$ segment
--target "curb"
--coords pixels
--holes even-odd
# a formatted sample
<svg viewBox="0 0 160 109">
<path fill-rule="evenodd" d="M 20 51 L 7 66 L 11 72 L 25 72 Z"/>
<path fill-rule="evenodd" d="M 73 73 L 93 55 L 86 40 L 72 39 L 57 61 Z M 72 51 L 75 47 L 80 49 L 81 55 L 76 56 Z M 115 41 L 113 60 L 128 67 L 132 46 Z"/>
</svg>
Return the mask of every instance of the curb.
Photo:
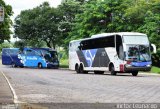
<svg viewBox="0 0 160 109">
<path fill-rule="evenodd" d="M 160 76 L 160 74 L 155 73 L 151 73 L 141 72 L 139 74 L 152 75 L 156 76 Z"/>
<path fill-rule="evenodd" d="M 18 103 L 18 98 L 15 91 L 11 85 L 8 79 L 2 71 L 1 72 L 2 74 L 6 80 L 12 93 L 13 97 L 13 101 L 14 103 Z"/>
</svg>

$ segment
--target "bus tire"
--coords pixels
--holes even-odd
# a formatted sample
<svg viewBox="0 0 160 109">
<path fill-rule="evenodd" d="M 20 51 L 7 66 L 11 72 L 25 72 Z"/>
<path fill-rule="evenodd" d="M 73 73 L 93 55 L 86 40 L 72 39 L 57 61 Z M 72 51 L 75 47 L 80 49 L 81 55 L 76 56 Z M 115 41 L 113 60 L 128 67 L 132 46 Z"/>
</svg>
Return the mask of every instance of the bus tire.
<svg viewBox="0 0 160 109">
<path fill-rule="evenodd" d="M 80 73 L 79 69 L 79 65 L 77 64 L 76 63 L 75 68 L 76 73 Z"/>
<path fill-rule="evenodd" d="M 111 75 L 116 75 L 117 73 L 115 70 L 114 65 L 112 65 L 111 68 L 110 73 L 111 71 Z"/>
<path fill-rule="evenodd" d="M 138 71 L 133 71 L 132 74 L 132 76 L 137 76 L 138 75 Z"/>
<path fill-rule="evenodd" d="M 94 71 L 94 74 L 104 74 L 104 71 Z"/>
<path fill-rule="evenodd" d="M 43 68 L 42 63 L 38 63 L 38 67 L 39 69 Z"/>
<path fill-rule="evenodd" d="M 81 64 L 80 63 L 79 72 L 83 74 L 87 74 L 88 72 L 89 71 L 84 71 L 83 65 Z"/>
</svg>

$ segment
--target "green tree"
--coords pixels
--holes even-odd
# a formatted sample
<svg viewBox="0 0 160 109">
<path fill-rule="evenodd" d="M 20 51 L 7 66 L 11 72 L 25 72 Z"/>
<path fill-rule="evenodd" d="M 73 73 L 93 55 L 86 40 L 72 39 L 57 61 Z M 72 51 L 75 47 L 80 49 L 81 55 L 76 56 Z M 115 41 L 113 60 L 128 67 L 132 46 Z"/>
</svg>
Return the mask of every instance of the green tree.
<svg viewBox="0 0 160 109">
<path fill-rule="evenodd" d="M 145 14 L 145 17 L 143 18 L 144 22 L 143 25 L 141 25 L 138 29 L 138 31 L 145 33 L 149 36 L 150 41 L 155 44 L 156 44 L 157 48 L 160 48 L 160 42 L 159 44 L 160 40 L 160 16 L 159 12 L 160 8 L 160 1 L 158 0 L 153 0 L 149 2 L 148 5 L 148 9 Z"/>
<path fill-rule="evenodd" d="M 12 33 L 10 29 L 10 28 L 12 24 L 12 20 L 11 22 L 10 16 L 14 13 L 12 11 L 12 7 L 10 5 L 6 5 L 4 1 L 2 0 L 0 0 L 0 6 L 4 7 L 4 21 L 2 22 L 0 22 L 0 43 L 3 43 L 5 41 L 3 40 L 8 40 L 9 42 L 10 36 L 11 32 Z"/>
<path fill-rule="evenodd" d="M 62 4 L 58 6 L 58 10 L 60 10 L 62 14 L 63 18 L 61 22 L 59 22 L 60 26 L 59 24 L 59 29 L 61 33 L 61 39 L 63 39 L 61 45 L 62 46 L 66 49 L 67 49 L 69 40 L 70 38 L 69 34 L 72 30 L 72 28 L 74 25 L 75 18 L 76 14 L 78 14 L 82 12 L 81 5 L 82 4 L 85 2 L 81 0 L 82 1 L 78 0 L 65 0 L 61 3 Z"/>
<path fill-rule="evenodd" d="M 72 30 L 70 34 L 69 40 L 71 40 L 89 37 L 94 34 L 96 34 L 106 32 L 131 32 L 131 31 L 144 33 L 148 35 L 151 42 L 156 44 L 159 49 L 160 45 L 159 43 L 160 39 L 160 16 L 159 12 L 160 8 L 160 1 L 158 0 L 102 0 L 90 0 L 82 6 L 83 8 L 82 13 L 76 15 L 75 19 L 74 26 L 72 26 Z"/>
<path fill-rule="evenodd" d="M 36 41 L 37 42 L 42 42 L 44 41 L 48 47 L 53 48 L 55 48 L 57 44 L 58 46 L 60 41 L 61 43 L 61 35 L 59 31 L 59 23 L 62 19 L 61 13 L 58 9 L 50 7 L 51 6 L 47 3 L 49 2 L 44 2 L 43 4 L 33 9 L 22 11 L 20 15 L 15 19 L 16 24 L 15 27 L 15 37 L 17 37 L 21 39 L 26 40 L 26 42 Z"/>
<path fill-rule="evenodd" d="M 13 44 L 8 42 L 4 42 L 0 44 L 0 54 L 2 50 L 4 48 L 8 48 L 13 47 Z"/>
<path fill-rule="evenodd" d="M 121 0 L 115 0 L 117 1 L 111 0 L 106 0 L 102 1 L 98 0 L 90 0 L 90 1 L 85 4 L 84 3 L 83 9 L 83 13 L 79 14 L 77 14 L 75 20 L 75 24 L 73 28 L 72 27 L 72 31 L 70 34 L 71 40 L 73 39 L 90 37 L 91 35 L 104 32 L 109 32 L 124 31 L 125 29 L 123 25 L 121 25 L 124 21 L 124 13 L 128 6 L 127 1 Z"/>
</svg>

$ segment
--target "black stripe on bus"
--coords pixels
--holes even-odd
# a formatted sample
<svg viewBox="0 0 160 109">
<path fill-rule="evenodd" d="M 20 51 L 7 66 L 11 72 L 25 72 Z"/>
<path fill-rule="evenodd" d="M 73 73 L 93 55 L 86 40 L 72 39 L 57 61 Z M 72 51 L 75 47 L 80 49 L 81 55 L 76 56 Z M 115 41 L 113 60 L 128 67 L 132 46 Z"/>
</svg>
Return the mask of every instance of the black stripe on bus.
<svg viewBox="0 0 160 109">
<path fill-rule="evenodd" d="M 88 65 L 84 55 L 82 51 L 77 51 L 77 53 L 80 63 L 81 61 L 84 65 L 84 67 L 88 67 Z"/>
<path fill-rule="evenodd" d="M 110 61 L 110 60 L 106 51 L 105 52 L 105 48 L 100 48 L 99 50 L 98 48 L 96 55 L 95 53 L 95 57 L 92 63 L 92 67 L 108 67 L 108 65 Z M 82 51 L 77 51 L 77 53 L 80 63 L 81 61 L 84 65 L 84 67 L 89 67 L 87 63 L 87 61 Z"/>
<path fill-rule="evenodd" d="M 99 48 L 101 49 L 98 49 L 93 62 L 92 67 L 108 67 L 108 65 L 110 61 L 110 60 L 107 53 L 104 48 Z"/>
</svg>

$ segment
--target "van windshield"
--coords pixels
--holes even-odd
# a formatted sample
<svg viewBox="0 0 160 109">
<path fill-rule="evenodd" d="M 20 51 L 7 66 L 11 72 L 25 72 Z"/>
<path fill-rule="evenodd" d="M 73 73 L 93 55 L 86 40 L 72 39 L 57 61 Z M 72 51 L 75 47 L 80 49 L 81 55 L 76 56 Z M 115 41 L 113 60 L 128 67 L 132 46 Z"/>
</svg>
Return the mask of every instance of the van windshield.
<svg viewBox="0 0 160 109">
<path fill-rule="evenodd" d="M 143 62 L 147 61 L 151 61 L 151 57 L 150 52 L 149 45 L 127 45 L 126 60 L 135 61 L 145 61 Z"/>
<path fill-rule="evenodd" d="M 49 51 L 45 53 L 44 56 L 44 57 L 47 61 L 52 62 L 58 59 L 58 56 L 56 51 Z"/>
</svg>

